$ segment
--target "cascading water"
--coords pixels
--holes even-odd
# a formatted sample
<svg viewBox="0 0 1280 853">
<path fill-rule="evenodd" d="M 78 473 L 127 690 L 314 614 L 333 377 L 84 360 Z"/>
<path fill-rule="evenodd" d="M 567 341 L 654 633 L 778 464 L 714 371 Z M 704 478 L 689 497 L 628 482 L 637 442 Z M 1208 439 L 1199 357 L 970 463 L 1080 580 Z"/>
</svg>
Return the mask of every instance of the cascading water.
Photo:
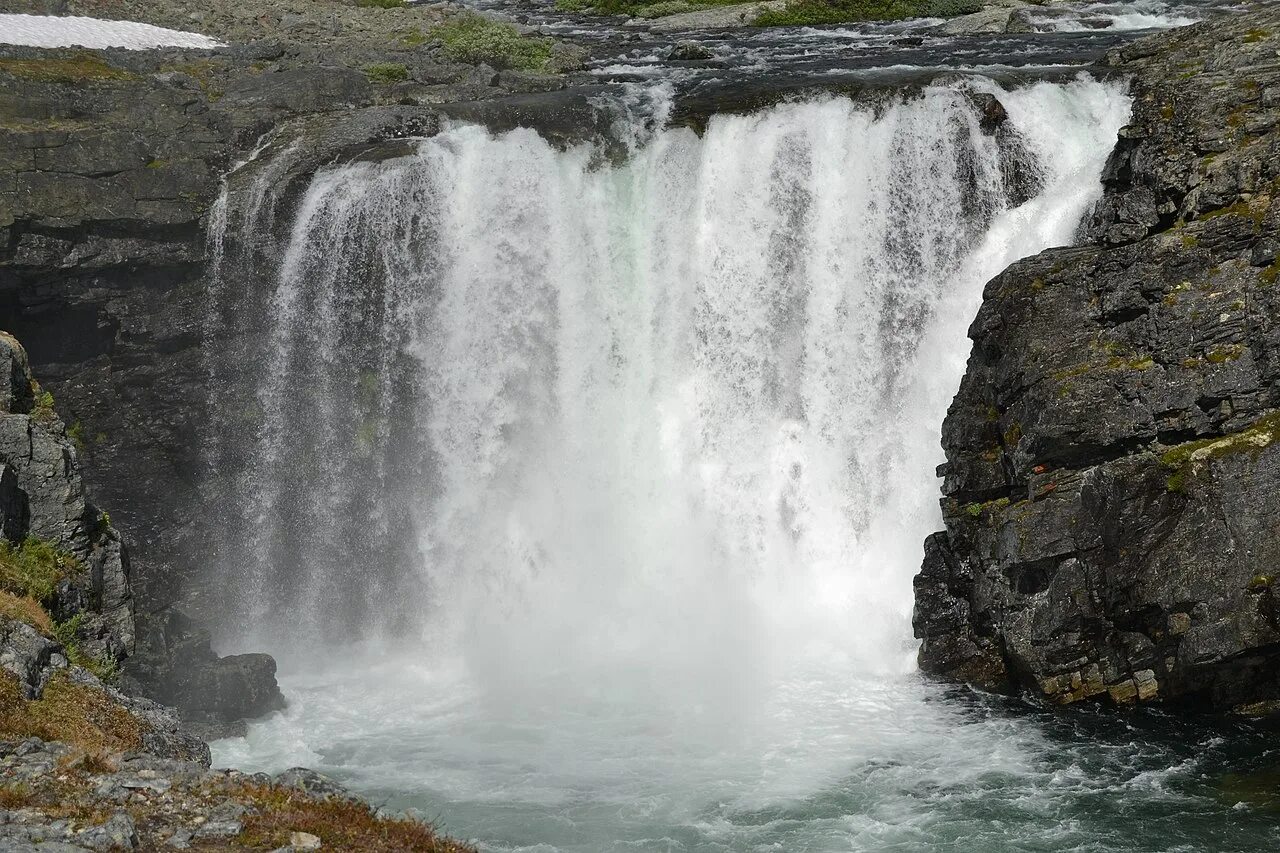
<svg viewBox="0 0 1280 853">
<path fill-rule="evenodd" d="M 969 352 L 964 333 L 987 280 L 1016 258 L 1071 241 L 1129 105 L 1121 84 L 1082 80 L 1005 91 L 986 81 L 955 83 L 869 105 L 833 97 L 711 119 L 703 135 L 678 127 L 637 133 L 619 163 L 586 144 L 559 150 L 528 129 L 500 135 L 459 124 L 417 144 L 416 154 L 320 171 L 298 202 L 284 247 L 226 257 L 241 279 L 272 282 L 268 303 L 222 301 L 215 326 L 267 323 L 257 349 L 238 358 L 259 392 L 247 418 L 259 437 L 242 457 L 227 457 L 222 583 L 228 591 L 224 645 L 265 645 L 288 661 L 291 710 L 218 747 L 217 758 L 241 766 L 318 765 L 399 806 L 414 806 L 498 850 L 1071 849 L 1080 832 L 1043 816 L 1112 785 L 1054 762 L 1052 736 L 1028 726 L 939 702 L 936 690 L 912 678 L 911 587 L 925 535 L 937 528 L 938 429 Z M 999 130 L 979 105 L 993 94 L 1009 113 Z M 1113 849 L 1136 849 L 1119 825 Z"/>
</svg>

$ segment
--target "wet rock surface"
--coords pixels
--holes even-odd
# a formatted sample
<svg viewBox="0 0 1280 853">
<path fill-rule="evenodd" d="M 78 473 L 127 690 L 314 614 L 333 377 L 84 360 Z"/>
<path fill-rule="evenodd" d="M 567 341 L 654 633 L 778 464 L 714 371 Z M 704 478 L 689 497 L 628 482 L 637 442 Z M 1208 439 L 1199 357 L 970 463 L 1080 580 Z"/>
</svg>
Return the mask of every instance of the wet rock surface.
<svg viewBox="0 0 1280 853">
<path fill-rule="evenodd" d="M 981 311 L 969 331 L 975 345 L 964 380 L 943 427 L 945 530 L 930 537 L 916 588 L 915 624 L 923 670 L 999 690 L 1024 689 L 1061 704 L 1097 697 L 1119 704 L 1157 702 L 1250 712 L 1280 697 L 1280 616 L 1273 587 L 1280 562 L 1280 301 L 1276 257 L 1280 217 L 1280 12 L 1273 8 L 1145 39 L 1112 54 L 1111 64 L 1134 74 L 1135 110 L 1105 171 L 1105 195 L 1088 224 L 1085 246 L 1052 250 L 1016 264 L 988 284 Z"/>
</svg>

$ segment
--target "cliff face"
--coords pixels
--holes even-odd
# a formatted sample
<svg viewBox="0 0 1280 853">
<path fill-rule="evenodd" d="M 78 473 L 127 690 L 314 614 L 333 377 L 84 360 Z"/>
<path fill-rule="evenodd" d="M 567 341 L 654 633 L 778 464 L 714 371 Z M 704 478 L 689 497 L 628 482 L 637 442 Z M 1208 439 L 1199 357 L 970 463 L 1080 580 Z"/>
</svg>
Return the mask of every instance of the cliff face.
<svg viewBox="0 0 1280 853">
<path fill-rule="evenodd" d="M 980 313 L 969 331 L 975 347 L 944 427 L 944 531 L 930 536 L 916 587 L 915 627 L 924 671 L 994 689 L 1028 689 L 1060 704 L 1097 696 L 1119 703 L 1162 701 L 1259 713 L 1280 706 L 1280 384 L 1280 203 L 1280 10 L 1273 8 L 1141 40 L 1108 59 L 1134 76 L 1135 107 L 1104 175 L 1105 194 L 1088 225 L 1088 245 L 1049 251 L 1014 265 L 987 285 Z"/>
</svg>

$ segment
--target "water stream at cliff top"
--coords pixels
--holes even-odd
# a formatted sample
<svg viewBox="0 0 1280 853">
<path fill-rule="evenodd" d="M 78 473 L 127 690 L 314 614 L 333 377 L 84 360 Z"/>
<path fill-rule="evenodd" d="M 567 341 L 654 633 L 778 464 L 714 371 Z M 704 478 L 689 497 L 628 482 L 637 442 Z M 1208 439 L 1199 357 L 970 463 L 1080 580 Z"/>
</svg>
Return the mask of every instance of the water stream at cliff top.
<svg viewBox="0 0 1280 853">
<path fill-rule="evenodd" d="M 216 459 L 226 472 L 219 582 L 226 588 L 224 648 L 265 648 L 280 656 L 290 709 L 215 747 L 215 761 L 255 770 L 309 764 L 396 808 L 413 808 L 488 849 L 541 851 L 938 850 L 1201 850 L 1250 850 L 1268 832 L 1265 813 L 1231 809 L 1244 798 L 1206 782 L 1237 746 L 1191 729 L 1174 742 L 1144 732 L 1142 716 L 1120 723 L 1012 714 L 997 701 L 935 687 L 914 675 L 910 591 L 925 535 L 938 528 L 938 430 L 969 353 L 965 331 L 987 281 L 1016 258 L 1072 241 L 1129 105 L 1122 83 L 1081 80 L 1008 89 L 977 77 L 865 102 L 828 96 L 710 120 L 704 134 L 665 125 L 666 93 L 660 86 L 600 105 L 614 116 L 622 153 L 585 144 L 558 149 L 529 129 L 498 134 L 457 123 L 389 161 L 352 163 L 320 171 L 295 206 L 284 245 L 226 254 L 227 280 L 269 281 L 269 301 L 252 308 L 219 289 L 216 321 L 265 326 L 235 367 L 256 376 L 256 399 L 220 428 L 258 436 L 244 459 Z M 1000 130 L 983 124 L 982 96 L 995 95 L 1009 114 Z M 252 221 L 266 208 L 250 186 Z"/>
</svg>

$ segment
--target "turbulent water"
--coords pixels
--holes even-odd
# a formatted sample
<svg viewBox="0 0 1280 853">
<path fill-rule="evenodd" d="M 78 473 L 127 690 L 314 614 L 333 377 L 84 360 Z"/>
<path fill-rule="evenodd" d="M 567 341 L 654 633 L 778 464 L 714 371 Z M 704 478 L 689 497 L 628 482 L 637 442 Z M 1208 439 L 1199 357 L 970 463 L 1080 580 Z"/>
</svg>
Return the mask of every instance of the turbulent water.
<svg viewBox="0 0 1280 853">
<path fill-rule="evenodd" d="M 493 850 L 1151 850 L 1251 850 L 1266 826 L 1248 781 L 1214 780 L 1236 744 L 1193 729 L 1163 743 L 1136 718 L 1121 724 L 1028 715 L 931 686 L 912 675 L 911 586 L 925 535 L 937 528 L 938 429 L 969 352 L 965 332 L 987 280 L 1018 257 L 1071 242 L 1129 106 L 1122 84 L 1082 80 L 1004 90 L 979 78 L 866 104 L 832 96 L 712 119 L 702 135 L 665 125 L 661 88 L 607 103 L 623 146 L 556 148 L 529 129 L 499 135 L 461 123 L 417 144 L 412 155 L 322 170 L 299 197 L 280 246 L 236 247 L 232 231 L 255 233 L 277 215 L 270 191 L 292 154 L 278 149 L 214 216 L 219 275 L 210 334 L 242 324 L 266 330 L 212 369 L 215 386 L 250 375 L 258 398 L 216 427 L 257 437 L 240 456 L 212 441 L 227 536 L 220 545 L 225 647 L 266 647 L 284 659 L 290 710 L 215 748 L 217 761 L 252 768 L 316 765 L 395 807 L 411 807 Z M 982 95 L 996 95 L 1010 116 L 999 130 L 983 126 Z M 235 280 L 269 283 L 266 302 L 236 298 Z"/>
</svg>

